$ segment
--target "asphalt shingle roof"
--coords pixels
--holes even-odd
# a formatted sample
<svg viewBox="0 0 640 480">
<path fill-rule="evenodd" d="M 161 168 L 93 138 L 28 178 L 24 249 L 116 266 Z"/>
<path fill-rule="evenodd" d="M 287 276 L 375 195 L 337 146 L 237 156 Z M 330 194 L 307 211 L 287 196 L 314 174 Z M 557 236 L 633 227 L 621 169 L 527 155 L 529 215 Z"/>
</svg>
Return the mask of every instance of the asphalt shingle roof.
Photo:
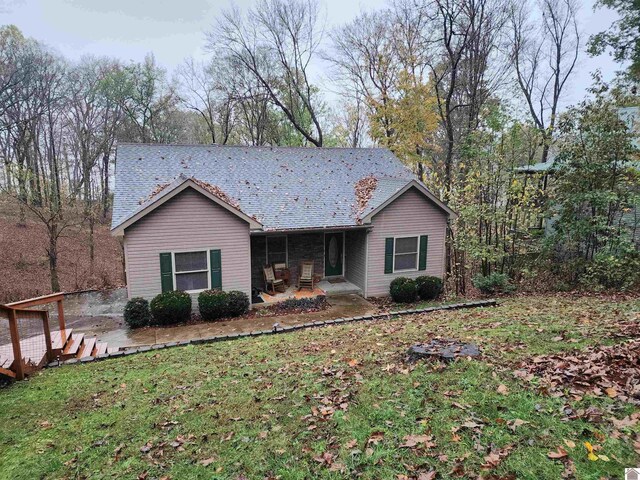
<svg viewBox="0 0 640 480">
<path fill-rule="evenodd" d="M 257 219 L 266 230 L 347 226 L 357 225 L 355 183 L 364 177 L 373 176 L 378 179 L 378 185 L 360 218 L 369 213 L 412 180 L 415 176 L 389 150 L 377 148 L 350 149 L 346 148 L 262 147 L 200 145 L 121 144 L 117 148 L 116 172 L 112 228 L 117 227 L 136 213 L 160 185 L 177 181 L 182 177 L 192 177 L 220 188 L 238 203 L 242 212 Z M 161 191 L 154 198 L 162 196 Z"/>
</svg>

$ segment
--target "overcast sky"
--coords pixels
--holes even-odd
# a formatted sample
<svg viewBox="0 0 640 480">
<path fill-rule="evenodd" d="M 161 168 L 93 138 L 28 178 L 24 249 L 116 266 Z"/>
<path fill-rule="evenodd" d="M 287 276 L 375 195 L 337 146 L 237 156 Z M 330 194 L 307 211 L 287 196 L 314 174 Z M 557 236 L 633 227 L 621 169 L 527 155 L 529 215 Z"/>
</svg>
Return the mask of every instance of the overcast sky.
<svg viewBox="0 0 640 480">
<path fill-rule="evenodd" d="M 231 5 L 227 0 L 0 0 L 0 24 L 14 24 L 26 34 L 52 46 L 68 58 L 77 59 L 86 54 L 113 56 L 125 60 L 140 61 L 150 51 L 154 53 L 158 62 L 171 71 L 188 56 L 200 57 L 204 55 L 204 31 L 210 27 L 221 10 Z M 610 79 L 619 67 L 606 55 L 592 59 L 584 52 L 572 82 L 568 89 L 565 104 L 577 102 L 582 99 L 591 81 L 590 73 L 599 67 L 603 72 L 605 79 Z M 376 9 L 384 5 L 387 0 L 322 0 L 325 5 L 328 29 L 351 19 L 364 9 Z M 593 0 L 583 0 L 580 14 L 580 22 L 585 42 L 589 35 L 607 28 L 616 17 L 613 13 L 603 9 L 593 12 Z M 243 8 L 251 4 L 253 0 L 237 0 L 236 4 Z"/>
</svg>

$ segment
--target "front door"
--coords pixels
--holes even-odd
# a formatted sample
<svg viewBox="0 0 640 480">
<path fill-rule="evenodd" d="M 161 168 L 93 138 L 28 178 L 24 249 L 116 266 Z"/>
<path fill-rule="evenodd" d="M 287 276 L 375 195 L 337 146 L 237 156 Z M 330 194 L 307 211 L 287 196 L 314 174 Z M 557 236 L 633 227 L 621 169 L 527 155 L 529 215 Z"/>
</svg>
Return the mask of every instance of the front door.
<svg viewBox="0 0 640 480">
<path fill-rule="evenodd" d="M 343 232 L 339 232 L 337 233 L 329 233 L 325 234 L 325 276 L 339 276 L 343 275 Z"/>
</svg>

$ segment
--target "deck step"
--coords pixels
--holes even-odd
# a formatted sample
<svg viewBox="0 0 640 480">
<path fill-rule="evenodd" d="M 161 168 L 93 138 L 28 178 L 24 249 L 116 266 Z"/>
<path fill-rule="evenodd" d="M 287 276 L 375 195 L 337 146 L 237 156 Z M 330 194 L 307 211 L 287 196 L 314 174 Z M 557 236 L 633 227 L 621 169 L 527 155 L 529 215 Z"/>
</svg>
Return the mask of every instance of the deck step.
<svg viewBox="0 0 640 480">
<path fill-rule="evenodd" d="M 52 349 L 55 351 L 62 351 L 65 347 L 72 335 L 72 330 L 73 329 L 69 328 L 62 331 L 58 330 L 51 332 Z"/>
<path fill-rule="evenodd" d="M 71 358 L 76 357 L 80 349 L 84 339 L 84 334 L 74 334 L 70 340 L 65 347 L 61 355 L 61 359 L 67 359 Z"/>
<path fill-rule="evenodd" d="M 96 341 L 96 337 L 93 337 L 89 338 L 85 338 L 84 344 L 81 352 L 79 352 L 78 357 L 79 358 L 83 358 L 88 357 L 93 355 L 94 348 L 95 348 Z"/>
<path fill-rule="evenodd" d="M 13 360 L 14 360 L 12 356 L 1 356 L 0 354 L 0 368 L 10 369 L 11 365 L 13 364 Z"/>
<path fill-rule="evenodd" d="M 8 369 L 2 368 L 0 368 L 0 375 L 3 375 L 11 378 L 15 378 L 16 374 L 12 371 Z"/>
<path fill-rule="evenodd" d="M 106 353 L 108 346 L 108 344 L 103 342 L 96 343 L 96 344 L 94 356 L 97 356 Z"/>
</svg>

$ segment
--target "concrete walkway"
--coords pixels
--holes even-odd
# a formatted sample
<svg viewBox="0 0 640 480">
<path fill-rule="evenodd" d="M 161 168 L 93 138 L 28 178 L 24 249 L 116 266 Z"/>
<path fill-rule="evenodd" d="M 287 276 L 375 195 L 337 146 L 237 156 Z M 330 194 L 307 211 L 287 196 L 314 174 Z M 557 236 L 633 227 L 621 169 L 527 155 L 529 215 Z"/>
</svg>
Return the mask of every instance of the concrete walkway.
<svg viewBox="0 0 640 480">
<path fill-rule="evenodd" d="M 328 298 L 329 308 L 323 311 L 279 316 L 239 318 L 221 322 L 208 322 L 170 327 L 149 327 L 130 331 L 123 323 L 122 318 L 105 316 L 84 318 L 75 317 L 68 320 L 67 325 L 76 331 L 89 335 L 96 335 L 99 341 L 108 343 L 110 347 L 126 347 L 147 345 L 205 338 L 217 335 L 265 330 L 270 330 L 276 322 L 283 326 L 291 326 L 305 323 L 338 318 L 360 316 L 375 313 L 376 307 L 366 300 L 358 295 L 339 295 Z"/>
</svg>

